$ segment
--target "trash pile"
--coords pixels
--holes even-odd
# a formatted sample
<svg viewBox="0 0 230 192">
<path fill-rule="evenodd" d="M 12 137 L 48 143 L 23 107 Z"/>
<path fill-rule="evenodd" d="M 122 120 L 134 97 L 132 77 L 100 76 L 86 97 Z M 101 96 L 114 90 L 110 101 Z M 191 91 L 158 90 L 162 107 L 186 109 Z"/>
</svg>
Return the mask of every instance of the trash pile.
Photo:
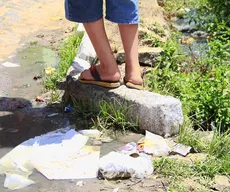
<svg viewBox="0 0 230 192">
<path fill-rule="evenodd" d="M 5 174 L 6 178 L 3 186 L 12 190 L 23 188 L 34 183 L 29 177 L 35 169 L 42 174 L 49 180 L 78 179 L 100 178 L 105 179 L 117 179 L 134 178 L 141 179 L 145 178 L 153 173 L 153 156 L 165 156 L 178 153 L 185 157 L 188 154 L 191 148 L 177 144 L 172 150 L 168 145 L 165 139 L 159 136 L 146 131 L 146 136 L 136 143 L 132 142 L 127 144 L 116 151 L 113 151 L 100 158 L 100 146 L 87 145 L 88 138 L 100 138 L 101 134 L 99 130 L 83 130 L 76 132 L 74 129 L 66 128 L 54 131 L 28 140 L 19 145 L 1 159 L 0 160 L 0 174 Z"/>
</svg>

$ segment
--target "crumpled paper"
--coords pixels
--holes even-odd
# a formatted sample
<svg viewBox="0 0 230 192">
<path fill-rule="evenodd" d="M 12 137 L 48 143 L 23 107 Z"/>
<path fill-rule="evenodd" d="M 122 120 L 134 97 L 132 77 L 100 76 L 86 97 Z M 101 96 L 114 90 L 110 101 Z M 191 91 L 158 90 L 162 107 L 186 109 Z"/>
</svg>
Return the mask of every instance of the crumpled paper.
<svg viewBox="0 0 230 192">
<path fill-rule="evenodd" d="M 4 186 L 10 189 L 17 189 L 22 188 L 34 183 L 33 181 L 28 178 L 30 176 L 34 169 L 36 169 L 49 179 L 63 179 L 96 178 L 98 169 L 99 157 L 100 151 L 100 147 L 85 146 L 86 142 L 88 141 L 88 137 L 81 134 L 72 129 L 66 128 L 64 129 L 60 129 L 28 140 L 20 144 L 7 154 L 0 160 L 0 174 L 4 174 L 7 176 L 5 182 Z"/>
</svg>

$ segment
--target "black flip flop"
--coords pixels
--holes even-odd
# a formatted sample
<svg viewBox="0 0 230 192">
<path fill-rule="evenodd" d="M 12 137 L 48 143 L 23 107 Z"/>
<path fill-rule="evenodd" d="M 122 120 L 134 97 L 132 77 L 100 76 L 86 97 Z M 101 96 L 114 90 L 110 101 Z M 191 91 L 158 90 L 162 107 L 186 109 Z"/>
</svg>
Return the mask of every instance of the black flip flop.
<svg viewBox="0 0 230 192">
<path fill-rule="evenodd" d="M 121 85 L 120 81 L 105 81 L 101 80 L 100 76 L 95 66 L 93 64 L 89 69 L 91 74 L 94 79 L 95 80 L 91 80 L 81 79 L 80 77 L 79 81 L 82 83 L 89 84 L 98 85 L 103 87 L 112 88 L 116 88 L 120 86 Z"/>
</svg>

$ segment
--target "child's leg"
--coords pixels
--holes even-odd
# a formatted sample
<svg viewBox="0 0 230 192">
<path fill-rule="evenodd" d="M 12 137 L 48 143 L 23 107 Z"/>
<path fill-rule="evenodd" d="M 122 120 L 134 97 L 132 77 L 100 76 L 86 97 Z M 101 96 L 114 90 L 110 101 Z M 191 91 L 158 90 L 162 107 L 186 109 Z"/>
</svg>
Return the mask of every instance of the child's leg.
<svg viewBox="0 0 230 192">
<path fill-rule="evenodd" d="M 126 70 L 125 81 L 135 84 L 140 85 L 142 84 L 141 72 L 140 69 L 138 55 L 138 27 L 139 19 L 138 0 L 106 0 L 107 7 L 106 14 L 106 19 L 119 24 L 119 28 L 126 56 Z"/>
<path fill-rule="evenodd" d="M 120 78 L 120 72 L 117 65 L 111 48 L 106 34 L 105 31 L 103 19 L 90 23 L 84 23 L 84 26 L 91 41 L 93 45 L 98 57 L 100 61 L 100 65 L 98 67 L 97 65 L 97 70 L 102 80 L 113 81 L 119 80 Z M 81 74 L 81 78 L 88 80 L 92 80 L 94 79 L 91 75 L 90 71 L 86 70 Z"/>
<path fill-rule="evenodd" d="M 98 57 L 100 61 L 100 65 L 96 67 L 101 79 L 109 81 L 116 81 L 120 79 L 120 72 L 118 68 L 110 46 L 105 31 L 103 19 L 103 0 L 65 0 L 65 4 L 66 18 L 71 21 L 83 23 L 89 37 L 93 45 Z M 81 75 L 81 78 L 87 80 L 94 80 L 89 70 L 85 70 Z"/>
<path fill-rule="evenodd" d="M 128 81 L 134 84 L 136 84 L 141 85 L 142 83 L 141 73 L 138 56 L 138 25 L 136 24 L 119 24 L 119 28 L 123 44 L 126 55 L 126 66 L 125 71 L 126 69 L 125 81 Z"/>
</svg>

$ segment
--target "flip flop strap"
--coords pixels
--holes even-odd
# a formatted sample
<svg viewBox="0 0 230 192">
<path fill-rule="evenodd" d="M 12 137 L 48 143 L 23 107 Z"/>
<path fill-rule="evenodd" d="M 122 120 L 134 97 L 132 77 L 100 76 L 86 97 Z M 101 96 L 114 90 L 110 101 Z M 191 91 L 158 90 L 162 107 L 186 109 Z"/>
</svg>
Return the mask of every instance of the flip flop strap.
<svg viewBox="0 0 230 192">
<path fill-rule="evenodd" d="M 101 81 L 100 75 L 99 74 L 95 66 L 93 65 L 91 65 L 90 70 L 90 72 L 93 78 L 97 81 Z"/>
</svg>

